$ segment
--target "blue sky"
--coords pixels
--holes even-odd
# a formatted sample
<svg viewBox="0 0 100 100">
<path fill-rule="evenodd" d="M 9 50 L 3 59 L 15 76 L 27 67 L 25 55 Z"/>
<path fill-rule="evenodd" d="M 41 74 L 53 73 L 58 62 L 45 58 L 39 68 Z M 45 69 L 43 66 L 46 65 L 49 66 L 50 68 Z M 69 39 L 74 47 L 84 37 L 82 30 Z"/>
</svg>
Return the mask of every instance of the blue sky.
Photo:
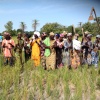
<svg viewBox="0 0 100 100">
<path fill-rule="evenodd" d="M 100 0 L 0 0 L 0 32 L 4 31 L 5 29 L 4 25 L 9 21 L 12 21 L 13 23 L 13 29 L 16 29 L 20 28 L 20 22 L 24 22 L 26 25 L 27 26 L 26 31 L 33 31 L 32 27 L 32 23 L 34 19 L 35 19 L 39 20 L 39 24 L 40 23 L 37 28 L 38 32 L 39 31 L 41 27 L 47 23 L 57 22 L 62 25 L 67 26 L 74 24 L 75 27 L 77 27 L 79 22 L 80 22 L 84 23 L 88 21 L 88 18 L 90 14 L 91 8 L 94 7 L 96 11 L 98 17 L 99 15 L 100 17 Z"/>
</svg>

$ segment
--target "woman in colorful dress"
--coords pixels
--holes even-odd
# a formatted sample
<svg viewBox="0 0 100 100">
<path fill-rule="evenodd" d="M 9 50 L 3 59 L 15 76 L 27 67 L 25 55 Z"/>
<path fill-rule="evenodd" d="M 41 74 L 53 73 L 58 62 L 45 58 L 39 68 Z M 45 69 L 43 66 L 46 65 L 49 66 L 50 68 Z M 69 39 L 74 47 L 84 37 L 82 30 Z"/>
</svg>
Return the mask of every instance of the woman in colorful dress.
<svg viewBox="0 0 100 100">
<path fill-rule="evenodd" d="M 45 47 L 49 49 L 48 54 L 48 56 L 46 56 L 46 66 L 47 70 L 53 69 L 51 70 L 55 69 L 56 65 L 56 48 L 55 50 L 56 46 L 56 41 L 54 39 L 54 33 L 52 31 L 50 34 L 50 40 L 49 37 L 47 43 L 48 41 L 48 45 L 45 45 L 48 47 Z M 46 41 L 43 42 L 46 44 Z M 49 53 L 49 51 L 50 51 L 50 52 Z"/>
<path fill-rule="evenodd" d="M 46 34 L 44 31 L 41 35 L 40 48 L 41 60 L 41 64 L 45 71 L 46 69 L 46 58 L 44 54 L 45 52 L 45 47 L 44 40 L 45 40 L 47 35 Z"/>
<path fill-rule="evenodd" d="M 34 35 L 35 39 L 33 40 L 32 41 L 30 44 L 32 47 L 32 52 L 31 57 L 34 62 L 34 66 L 36 67 L 40 65 L 40 46 L 39 46 L 41 38 L 40 40 L 40 33 L 38 32 L 34 32 Z"/>
<path fill-rule="evenodd" d="M 62 59 L 63 55 L 62 57 L 62 53 L 64 46 L 63 39 L 63 35 L 61 34 L 60 33 L 59 40 L 55 42 L 57 43 L 56 50 L 56 64 L 57 68 L 59 68 L 63 66 Z"/>
<path fill-rule="evenodd" d="M 14 41 L 15 40 L 11 39 L 10 34 L 6 32 L 5 37 L 5 38 L 2 42 L 3 52 L 5 60 L 4 64 L 7 65 L 9 64 L 11 67 L 13 64 L 13 58 L 12 60 L 13 54 L 13 49 L 15 45 Z"/>
<path fill-rule="evenodd" d="M 25 62 L 27 62 L 31 56 L 30 44 L 30 40 L 29 40 L 28 36 L 23 37 L 25 38 L 24 41 L 24 50 L 25 58 Z"/>
<path fill-rule="evenodd" d="M 80 60 L 81 56 L 81 43 L 78 39 L 79 35 L 77 34 L 74 35 L 73 44 L 73 54 L 71 60 L 71 67 L 75 69 L 80 66 L 81 62 L 81 58 Z"/>
<path fill-rule="evenodd" d="M 96 38 L 95 42 L 93 44 L 93 49 L 91 53 L 92 59 L 92 65 L 94 65 L 96 69 L 98 67 L 99 57 L 100 44 L 100 35 L 97 35 Z"/>
<path fill-rule="evenodd" d="M 68 33 L 67 35 L 67 39 L 64 43 L 64 49 L 66 54 L 67 55 L 63 56 L 63 62 L 64 66 L 68 66 L 66 67 L 71 68 L 71 62 L 72 48 L 72 33 Z"/>
</svg>

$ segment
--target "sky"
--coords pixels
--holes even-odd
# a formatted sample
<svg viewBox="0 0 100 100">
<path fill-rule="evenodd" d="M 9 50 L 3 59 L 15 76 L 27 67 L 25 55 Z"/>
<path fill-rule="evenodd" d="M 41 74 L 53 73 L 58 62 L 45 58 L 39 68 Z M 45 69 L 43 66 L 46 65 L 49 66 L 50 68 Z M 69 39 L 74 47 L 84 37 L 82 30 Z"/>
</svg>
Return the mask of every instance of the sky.
<svg viewBox="0 0 100 100">
<path fill-rule="evenodd" d="M 37 27 L 37 31 L 41 31 L 39 30 L 47 23 L 51 23 L 56 22 L 62 25 L 67 26 L 74 25 L 76 27 L 78 26 L 79 22 L 86 23 L 90 14 L 92 7 L 94 7 L 96 11 L 97 16 L 99 16 L 100 18 L 100 0 L 0 0 L 0 32 L 4 31 L 5 29 L 4 25 L 9 21 L 12 21 L 13 23 L 13 29 L 19 29 L 20 27 L 20 22 L 24 22 L 26 24 L 27 28 L 26 27 L 25 31 L 33 31 L 32 24 L 34 19 L 37 19 L 39 24 Z"/>
</svg>

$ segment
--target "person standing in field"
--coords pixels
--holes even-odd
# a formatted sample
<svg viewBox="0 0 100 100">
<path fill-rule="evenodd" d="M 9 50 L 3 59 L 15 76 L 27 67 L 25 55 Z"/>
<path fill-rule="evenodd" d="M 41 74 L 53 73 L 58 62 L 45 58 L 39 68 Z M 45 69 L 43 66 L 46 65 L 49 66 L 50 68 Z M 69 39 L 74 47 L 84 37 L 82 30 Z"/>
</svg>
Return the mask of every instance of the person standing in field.
<svg viewBox="0 0 100 100">
<path fill-rule="evenodd" d="M 81 62 L 81 58 L 80 60 L 81 56 L 81 42 L 78 40 L 79 34 L 75 34 L 74 36 L 73 43 L 73 54 L 71 60 L 71 67 L 75 69 L 80 66 Z"/>
<path fill-rule="evenodd" d="M 13 49 L 15 45 L 13 38 L 12 40 L 10 35 L 7 31 L 5 34 L 5 38 L 2 42 L 3 52 L 4 58 L 5 62 L 4 60 L 4 65 L 8 65 L 8 63 L 11 67 L 13 64 L 13 59 L 12 61 L 13 53 Z"/>
<path fill-rule="evenodd" d="M 93 34 L 88 34 L 87 37 L 87 43 L 88 49 L 87 62 L 87 63 L 89 67 L 92 63 L 91 51 L 93 50 L 92 35 Z"/>
<path fill-rule="evenodd" d="M 3 37 L 0 33 L 0 54 L 2 51 L 2 45 Z"/>
<path fill-rule="evenodd" d="M 24 49 L 25 61 L 26 62 L 30 59 L 31 55 L 31 50 L 29 49 L 31 49 L 30 45 L 30 41 L 28 36 L 27 34 L 24 38 Z"/>
<path fill-rule="evenodd" d="M 69 69 L 71 66 L 71 62 L 72 50 L 72 45 L 73 47 L 72 40 L 72 33 L 68 33 L 67 36 L 67 41 L 64 42 L 64 49 L 66 53 L 66 60 L 62 60 L 65 62 L 63 62 L 65 66 L 66 65 Z M 65 59 L 65 58 L 64 57 L 64 59 Z"/>
<path fill-rule="evenodd" d="M 56 48 L 55 50 L 56 46 L 56 41 L 54 39 L 54 33 L 52 32 L 50 32 L 50 37 L 49 37 L 44 40 L 44 44 L 46 45 L 46 49 L 44 50 L 46 50 L 45 54 L 46 58 L 46 66 L 47 70 L 53 69 L 52 70 L 56 68 Z"/>
<path fill-rule="evenodd" d="M 96 39 L 93 44 L 93 49 L 91 53 L 92 59 L 92 65 L 94 65 L 96 69 L 98 67 L 99 57 L 100 44 L 100 35 L 98 35 L 97 34 Z"/>
<path fill-rule="evenodd" d="M 41 64 L 45 71 L 46 69 L 46 58 L 44 54 L 45 52 L 45 47 L 44 40 L 45 40 L 47 36 L 45 32 L 44 31 L 41 35 L 40 48 L 41 60 Z"/>
<path fill-rule="evenodd" d="M 34 38 L 31 42 L 30 44 L 32 47 L 31 59 L 34 61 L 34 66 L 36 67 L 40 65 L 40 46 L 39 46 L 41 38 L 40 40 L 40 33 L 38 32 L 34 32 Z"/>
<path fill-rule="evenodd" d="M 88 42 L 87 44 L 88 40 L 87 36 L 89 33 L 87 30 L 84 34 L 83 38 L 82 39 L 81 46 L 82 44 L 82 51 L 83 55 L 82 60 L 82 64 L 87 64 L 87 60 L 88 52 Z"/>
<path fill-rule="evenodd" d="M 60 40 L 56 41 L 57 46 L 56 47 L 56 64 L 57 68 L 59 68 L 63 66 L 62 57 L 63 59 L 62 51 L 63 53 L 64 44 L 63 39 L 64 35 L 62 34 L 60 34 L 59 39 Z"/>
<path fill-rule="evenodd" d="M 23 69 L 23 62 L 24 64 L 23 59 L 22 52 L 24 45 L 24 40 L 22 38 L 22 34 L 23 33 L 19 32 L 17 38 L 17 42 L 14 49 L 16 55 L 17 61 L 18 63 L 19 61 L 19 65 L 20 63 Z"/>
</svg>

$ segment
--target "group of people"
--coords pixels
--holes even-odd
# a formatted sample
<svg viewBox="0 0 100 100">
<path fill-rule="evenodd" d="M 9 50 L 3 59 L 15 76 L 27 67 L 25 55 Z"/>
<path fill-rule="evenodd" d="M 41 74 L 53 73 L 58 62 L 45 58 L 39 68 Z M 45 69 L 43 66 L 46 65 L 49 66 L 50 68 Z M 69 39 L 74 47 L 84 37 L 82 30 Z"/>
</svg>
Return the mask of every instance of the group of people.
<svg viewBox="0 0 100 100">
<path fill-rule="evenodd" d="M 99 60 L 100 41 L 100 35 L 96 35 L 95 41 L 92 41 L 92 34 L 86 31 L 83 36 L 82 39 L 82 41 L 79 40 L 79 34 L 74 34 L 74 37 L 72 33 L 68 33 L 64 31 L 64 32 L 60 34 L 59 33 L 53 34 L 55 33 L 51 32 L 48 34 L 47 34 L 44 32 L 40 34 L 39 32 L 34 32 L 34 34 L 30 39 L 27 33 L 23 35 L 20 31 L 18 34 L 17 39 L 17 43 L 12 39 L 11 35 L 7 32 L 4 33 L 4 37 L 2 42 L 1 40 L 1 45 L 3 49 L 3 54 L 5 59 L 4 63 L 5 65 L 10 64 L 11 67 L 14 63 L 13 57 L 14 59 L 13 50 L 19 57 L 20 63 L 23 67 L 23 61 L 22 52 L 24 52 L 25 60 L 26 63 L 29 59 L 32 59 L 34 63 L 34 66 L 41 66 L 46 70 L 54 69 L 64 67 L 73 68 L 77 69 L 76 68 L 83 64 L 87 64 L 89 66 L 94 65 L 97 69 Z"/>
</svg>

